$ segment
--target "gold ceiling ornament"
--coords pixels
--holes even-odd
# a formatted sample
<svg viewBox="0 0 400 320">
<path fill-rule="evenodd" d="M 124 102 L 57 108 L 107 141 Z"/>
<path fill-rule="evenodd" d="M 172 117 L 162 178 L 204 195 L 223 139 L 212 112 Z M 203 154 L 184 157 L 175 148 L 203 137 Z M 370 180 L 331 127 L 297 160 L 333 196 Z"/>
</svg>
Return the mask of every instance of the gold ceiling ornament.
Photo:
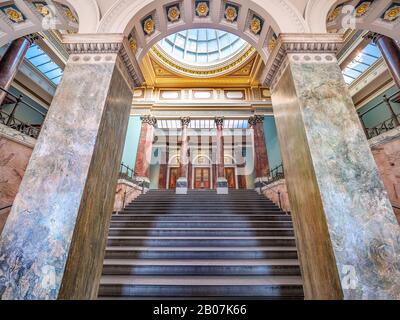
<svg viewBox="0 0 400 320">
<path fill-rule="evenodd" d="M 255 48 L 249 47 L 247 51 L 238 58 L 239 59 L 234 60 L 227 64 L 222 66 L 219 66 L 213 69 L 201 70 L 192 69 L 181 65 L 179 65 L 170 59 L 167 58 L 166 55 L 159 51 L 156 47 L 152 47 L 152 51 L 156 56 L 160 60 L 168 66 L 174 69 L 192 76 L 202 76 L 211 77 L 230 70 L 242 64 L 251 55 L 255 52 Z"/>
<path fill-rule="evenodd" d="M 332 22 L 336 20 L 339 15 L 341 14 L 342 10 L 342 6 L 339 6 L 337 7 L 333 10 L 331 12 L 328 16 L 327 20 L 328 22 Z"/>
<path fill-rule="evenodd" d="M 277 38 L 274 36 L 272 36 L 268 43 L 268 49 L 270 53 L 275 49 L 277 42 Z"/>
<path fill-rule="evenodd" d="M 235 7 L 228 5 L 227 4 L 225 11 L 225 18 L 230 22 L 234 22 L 236 19 L 238 15 L 237 10 Z"/>
<path fill-rule="evenodd" d="M 356 17 L 360 17 L 364 15 L 369 9 L 371 5 L 372 2 L 370 1 L 364 1 L 366 2 L 362 2 L 356 9 L 355 13 Z"/>
<path fill-rule="evenodd" d="M 78 22 L 77 19 L 70 8 L 64 5 L 62 5 L 64 12 L 65 17 L 70 21 L 76 23 Z"/>
<path fill-rule="evenodd" d="M 143 25 L 143 29 L 144 31 L 147 35 L 151 35 L 155 30 L 155 24 L 153 19 L 151 18 L 153 17 L 149 17 L 144 21 Z"/>
<path fill-rule="evenodd" d="M 17 23 L 23 22 L 24 21 L 24 17 L 23 17 L 22 13 L 12 7 L 7 7 L 9 8 L 5 8 L 4 11 L 9 19 L 14 22 Z"/>
<path fill-rule="evenodd" d="M 129 43 L 133 53 L 136 53 L 137 49 L 137 43 L 136 39 L 132 38 L 133 39 L 130 39 Z"/>
<path fill-rule="evenodd" d="M 180 14 L 181 14 L 179 9 L 178 6 L 173 6 L 168 9 L 168 11 L 167 16 L 170 22 L 175 22 L 179 20 L 180 18 Z"/>
<path fill-rule="evenodd" d="M 259 17 L 255 16 L 254 15 L 250 23 L 250 29 L 253 34 L 257 35 L 261 32 L 262 24 L 261 19 Z"/>
<path fill-rule="evenodd" d="M 48 7 L 43 3 L 39 2 L 35 2 L 34 5 L 36 9 L 36 11 L 44 17 L 48 16 L 50 13 L 50 11 Z"/>
<path fill-rule="evenodd" d="M 393 21 L 397 19 L 400 15 L 400 6 L 395 5 L 387 10 L 384 15 L 384 20 L 389 21 Z"/>
<path fill-rule="evenodd" d="M 207 2 L 199 2 L 196 7 L 196 12 L 199 17 L 207 17 L 209 13 L 209 7 Z"/>
</svg>

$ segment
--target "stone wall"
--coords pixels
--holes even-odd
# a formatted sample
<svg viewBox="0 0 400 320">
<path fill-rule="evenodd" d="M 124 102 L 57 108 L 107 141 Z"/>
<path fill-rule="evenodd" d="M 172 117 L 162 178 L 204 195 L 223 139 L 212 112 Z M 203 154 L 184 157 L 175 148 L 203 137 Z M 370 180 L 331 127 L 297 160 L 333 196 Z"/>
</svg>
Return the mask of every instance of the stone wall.
<svg viewBox="0 0 400 320">
<path fill-rule="evenodd" d="M 277 205 L 279 206 L 279 194 L 277 193 L 280 193 L 280 203 L 282 210 L 287 211 L 285 212 L 290 212 L 290 207 L 288 194 L 285 179 L 282 179 L 262 188 L 262 193 Z"/>
<path fill-rule="evenodd" d="M 4 207 L 12 204 L 17 193 L 35 144 L 36 140 L 21 133 L 4 125 L 0 124 L 0 207 Z M 6 222 L 10 209 L 5 209 L 0 212 L 0 233 L 1 233 Z"/>
<path fill-rule="evenodd" d="M 113 211 L 121 211 L 123 208 L 125 206 L 137 198 L 141 193 L 142 192 L 141 187 L 127 180 L 123 179 L 119 179 L 118 181 L 114 203 L 114 207 Z M 125 196 L 125 200 L 124 202 L 124 198 Z"/>
<path fill-rule="evenodd" d="M 393 206 L 400 207 L 400 127 L 399 127 L 372 139 L 369 142 L 382 179 L 389 196 L 389 198 Z M 400 209 L 394 209 L 397 219 L 400 224 Z"/>
</svg>

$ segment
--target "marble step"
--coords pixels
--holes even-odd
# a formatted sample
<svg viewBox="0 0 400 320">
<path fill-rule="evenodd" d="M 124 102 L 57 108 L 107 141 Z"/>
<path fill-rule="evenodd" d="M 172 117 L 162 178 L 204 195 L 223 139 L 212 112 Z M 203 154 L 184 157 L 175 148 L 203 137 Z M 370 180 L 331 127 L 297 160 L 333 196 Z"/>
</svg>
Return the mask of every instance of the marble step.
<svg viewBox="0 0 400 320">
<path fill-rule="evenodd" d="M 163 228 L 154 228 L 110 228 L 109 236 L 137 236 L 160 237 L 185 237 L 189 236 L 196 237 L 228 237 L 243 236 L 247 237 L 258 236 L 294 236 L 294 232 L 292 228 L 173 228 L 169 229 Z"/>
<path fill-rule="evenodd" d="M 291 216 L 278 213 L 279 214 L 261 214 L 263 215 L 257 214 L 195 214 L 197 215 L 190 214 L 134 214 L 121 213 L 112 215 L 112 221 L 146 221 L 150 220 L 157 221 L 174 221 L 178 220 L 193 221 L 203 220 L 208 221 L 260 221 L 291 221 Z"/>
<path fill-rule="evenodd" d="M 285 247 L 274 246 L 268 247 L 261 247 L 256 246 L 252 247 L 219 247 L 210 248 L 204 247 L 149 247 L 143 246 L 139 247 L 121 246 L 110 246 L 106 248 L 105 259 L 204 259 L 208 261 L 224 259 L 233 259 L 237 260 L 244 259 L 297 259 L 297 252 L 296 247 L 285 246 Z"/>
<path fill-rule="evenodd" d="M 297 276 L 219 276 L 221 277 L 211 276 L 124 276 L 108 275 L 101 278 L 99 297 L 110 296 L 117 296 L 124 297 L 131 296 L 162 297 L 169 296 L 184 297 L 188 298 L 193 297 L 255 297 L 276 298 L 283 299 L 284 297 L 303 299 L 303 294 L 301 277 Z"/>
<path fill-rule="evenodd" d="M 295 241 L 294 237 L 287 236 L 271 236 L 235 237 L 155 237 L 135 236 L 137 237 L 129 236 L 109 236 L 107 243 L 108 246 L 144 246 L 167 247 L 171 246 L 182 247 L 226 247 L 235 246 L 233 247 L 248 246 L 295 246 Z"/>
<path fill-rule="evenodd" d="M 292 221 L 265 221 L 261 220 L 249 221 L 239 221 L 235 222 L 229 221 L 205 221 L 207 220 L 187 221 L 178 220 L 172 221 L 160 221 L 156 220 L 140 221 L 126 221 L 123 220 L 119 221 L 111 221 L 111 228 L 148 228 L 152 227 L 161 228 L 247 228 L 251 227 L 264 228 L 292 228 Z"/>
<path fill-rule="evenodd" d="M 300 276 L 300 269 L 298 261 L 294 259 L 292 260 L 284 259 L 264 260 L 260 259 L 256 260 L 213 260 L 209 261 L 205 260 L 181 259 L 182 260 L 151 259 L 144 260 L 128 259 L 106 259 L 104 262 L 103 275 L 152 275 L 156 276 L 179 275 L 185 276 L 189 275 L 232 276 L 239 276 L 243 275 L 254 276 L 260 275 L 268 276 L 277 275 L 275 276 L 290 275 Z"/>
</svg>

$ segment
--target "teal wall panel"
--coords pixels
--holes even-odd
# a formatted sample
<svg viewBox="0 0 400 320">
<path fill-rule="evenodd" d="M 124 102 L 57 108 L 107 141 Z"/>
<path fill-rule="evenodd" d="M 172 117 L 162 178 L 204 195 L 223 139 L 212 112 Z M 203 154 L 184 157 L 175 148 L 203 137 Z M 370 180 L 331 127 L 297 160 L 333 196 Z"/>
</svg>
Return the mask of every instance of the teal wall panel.
<svg viewBox="0 0 400 320">
<path fill-rule="evenodd" d="M 268 158 L 270 169 L 276 168 L 278 166 L 282 163 L 282 160 L 280 150 L 280 148 L 275 121 L 274 116 L 264 116 L 264 132 L 267 149 Z"/>
<path fill-rule="evenodd" d="M 372 128 L 377 126 L 383 122 L 391 118 L 391 114 L 385 102 L 383 102 L 376 108 L 366 114 L 362 118 L 364 125 L 368 128 Z M 388 98 L 394 94 L 400 89 L 395 86 L 386 91 L 385 93 L 379 96 L 372 100 L 364 106 L 356 111 L 361 114 L 377 105 L 379 103 L 383 101 L 383 95 L 386 95 Z M 400 114 L 400 103 L 391 103 L 395 113 Z"/>
<path fill-rule="evenodd" d="M 133 169 L 134 169 L 135 165 L 138 146 L 140 135 L 141 127 L 141 123 L 140 116 L 130 116 L 128 126 L 125 142 L 122 160 L 123 163 Z"/>
</svg>

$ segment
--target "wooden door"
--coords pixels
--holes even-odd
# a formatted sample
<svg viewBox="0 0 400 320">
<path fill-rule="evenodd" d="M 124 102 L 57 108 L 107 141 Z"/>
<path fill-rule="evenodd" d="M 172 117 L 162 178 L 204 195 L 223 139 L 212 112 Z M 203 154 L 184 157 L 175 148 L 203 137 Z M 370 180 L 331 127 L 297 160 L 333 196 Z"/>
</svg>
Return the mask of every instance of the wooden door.
<svg viewBox="0 0 400 320">
<path fill-rule="evenodd" d="M 232 189 L 236 189 L 235 169 L 236 168 L 225 168 L 225 177 L 227 180 L 228 184 L 228 188 Z"/>
<path fill-rule="evenodd" d="M 178 177 L 178 168 L 170 168 L 169 183 L 169 189 L 174 189 L 176 188 L 176 184 Z"/>
<path fill-rule="evenodd" d="M 210 189 L 210 169 L 208 168 L 195 168 L 195 189 Z"/>
</svg>

